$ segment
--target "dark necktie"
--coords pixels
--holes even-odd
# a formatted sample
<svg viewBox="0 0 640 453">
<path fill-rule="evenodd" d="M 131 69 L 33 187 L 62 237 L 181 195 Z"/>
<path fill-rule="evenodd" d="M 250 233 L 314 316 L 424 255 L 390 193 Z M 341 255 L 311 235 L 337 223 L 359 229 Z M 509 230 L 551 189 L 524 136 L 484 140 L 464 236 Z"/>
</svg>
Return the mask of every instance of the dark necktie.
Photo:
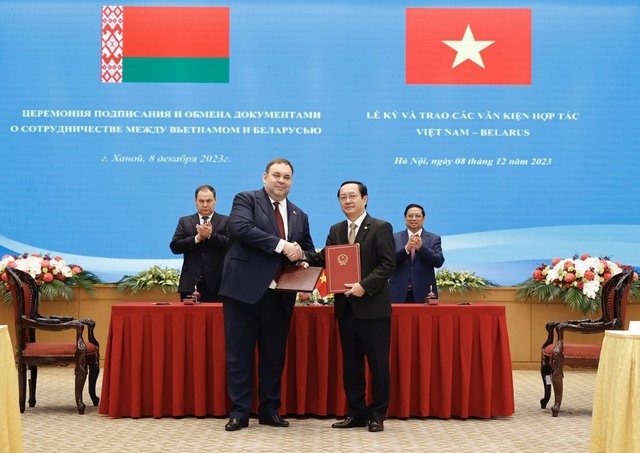
<svg viewBox="0 0 640 453">
<path fill-rule="evenodd" d="M 273 202 L 273 203 L 275 210 L 275 215 L 279 230 L 281 238 L 286 239 L 284 223 L 283 218 L 280 212 L 279 207 L 279 203 L 277 202 Z"/>
<path fill-rule="evenodd" d="M 209 218 L 208 216 L 203 216 L 202 219 L 202 224 L 206 224 L 208 222 Z"/>
</svg>

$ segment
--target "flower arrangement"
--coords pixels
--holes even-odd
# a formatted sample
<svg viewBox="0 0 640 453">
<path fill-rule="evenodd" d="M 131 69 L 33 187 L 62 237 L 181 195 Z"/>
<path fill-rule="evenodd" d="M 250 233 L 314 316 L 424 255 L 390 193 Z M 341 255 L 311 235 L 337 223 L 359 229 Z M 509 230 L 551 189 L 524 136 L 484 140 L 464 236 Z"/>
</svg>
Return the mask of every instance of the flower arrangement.
<svg viewBox="0 0 640 453">
<path fill-rule="evenodd" d="M 37 282 L 41 299 L 46 300 L 53 300 L 57 298 L 63 298 L 71 301 L 75 296 L 74 287 L 79 287 L 94 295 L 93 285 L 101 282 L 97 276 L 90 272 L 84 270 L 81 266 L 74 264 L 68 265 L 62 257 L 58 256 L 53 257 L 49 255 L 33 254 L 24 253 L 23 255 L 4 255 L 0 263 L 0 292 L 5 303 L 10 302 L 11 298 L 7 283 L 8 279 L 5 268 L 14 268 L 29 273 Z"/>
<path fill-rule="evenodd" d="M 443 268 L 436 271 L 436 282 L 439 293 L 440 292 L 463 293 L 467 291 L 475 291 L 484 292 L 488 286 L 499 286 L 488 280 L 483 279 L 472 272 L 464 271 L 452 271 L 446 268 Z"/>
<path fill-rule="evenodd" d="M 556 300 L 561 300 L 572 309 L 577 309 L 584 315 L 598 310 L 600 306 L 601 291 L 603 284 L 613 276 L 628 270 L 632 270 L 633 266 L 625 265 L 612 261 L 607 257 L 591 257 L 588 253 L 580 256 L 576 254 L 571 258 L 566 259 L 554 258 L 549 265 L 543 263 L 534 270 L 531 277 L 520 285 L 521 287 L 516 294 L 516 299 L 533 300 L 546 303 Z M 632 288 L 632 298 L 638 294 L 638 275 L 634 272 L 634 284 Z"/>
<path fill-rule="evenodd" d="M 126 275 L 117 282 L 116 292 L 129 292 L 133 294 L 140 290 L 148 291 L 158 288 L 162 290 L 164 294 L 168 293 L 177 292 L 179 282 L 180 274 L 179 270 L 171 268 L 162 268 L 156 265 L 135 275 Z"/>
<path fill-rule="evenodd" d="M 492 282 L 484 279 L 471 272 L 465 271 L 452 271 L 446 268 L 442 268 L 436 272 L 436 281 L 439 292 L 463 293 L 467 291 L 477 291 L 484 292 L 488 286 L 499 286 Z M 323 273 L 314 292 L 308 293 L 302 292 L 297 294 L 296 301 L 296 305 L 334 305 L 334 294 L 330 293 L 325 295 L 326 291 L 326 275 Z"/>
<path fill-rule="evenodd" d="M 296 305 L 300 305 L 304 306 L 309 305 L 334 305 L 334 294 L 332 293 L 322 296 L 318 288 L 315 288 L 313 292 L 310 293 L 306 292 L 301 292 L 297 293 L 296 300 Z"/>
</svg>

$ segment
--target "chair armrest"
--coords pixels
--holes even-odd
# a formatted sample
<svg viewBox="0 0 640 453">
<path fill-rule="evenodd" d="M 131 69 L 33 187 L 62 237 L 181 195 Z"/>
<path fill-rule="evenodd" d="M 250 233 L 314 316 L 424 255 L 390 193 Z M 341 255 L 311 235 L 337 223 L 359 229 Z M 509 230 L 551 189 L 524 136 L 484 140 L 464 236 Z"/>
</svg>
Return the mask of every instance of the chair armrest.
<svg viewBox="0 0 640 453">
<path fill-rule="evenodd" d="M 556 330 L 558 337 L 558 341 L 562 341 L 564 336 L 564 332 L 567 331 L 576 333 L 581 334 L 592 334 L 601 333 L 614 327 L 614 322 L 610 322 L 606 323 L 586 323 L 580 324 L 560 323 L 556 326 Z"/>
<path fill-rule="evenodd" d="M 85 325 L 76 321 L 64 322 L 42 322 L 38 319 L 32 319 L 22 316 L 23 327 L 30 328 L 47 331 L 57 331 L 76 330 L 76 334 L 81 336 L 84 330 Z"/>
<path fill-rule="evenodd" d="M 546 341 L 543 344 L 541 349 L 543 350 L 549 345 L 553 343 L 554 343 L 554 333 L 556 326 L 561 322 L 557 321 L 551 321 L 547 323 L 545 327 L 548 333 Z"/>
<path fill-rule="evenodd" d="M 570 320 L 564 321 L 565 323 L 576 324 L 590 323 L 595 322 L 591 319 L 583 319 L 579 320 Z"/>
<path fill-rule="evenodd" d="M 62 321 L 58 319 L 46 317 L 37 317 L 39 318 L 35 318 L 35 321 L 39 323 L 48 324 L 60 324 Z"/>
<path fill-rule="evenodd" d="M 51 319 L 59 320 L 61 322 L 67 322 L 71 321 L 75 319 L 73 316 L 64 316 L 52 315 L 48 317 Z"/>
<path fill-rule="evenodd" d="M 97 347 L 99 347 L 99 344 L 94 334 L 95 322 L 96 321 L 90 318 L 80 318 L 76 320 L 76 321 L 81 323 L 86 326 L 87 326 L 88 330 L 88 335 L 89 341 Z"/>
</svg>

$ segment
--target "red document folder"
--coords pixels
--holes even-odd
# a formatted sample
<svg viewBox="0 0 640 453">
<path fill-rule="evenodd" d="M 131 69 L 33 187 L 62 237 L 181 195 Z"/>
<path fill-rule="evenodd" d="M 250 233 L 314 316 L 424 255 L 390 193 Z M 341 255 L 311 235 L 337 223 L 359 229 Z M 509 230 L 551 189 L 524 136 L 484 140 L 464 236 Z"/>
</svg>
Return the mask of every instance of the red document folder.
<svg viewBox="0 0 640 453">
<path fill-rule="evenodd" d="M 349 244 L 328 246 L 325 247 L 325 257 L 328 291 L 331 293 L 344 293 L 350 289 L 344 286 L 345 283 L 358 283 L 361 279 L 360 248 L 360 243 Z"/>
<path fill-rule="evenodd" d="M 307 268 L 300 266 L 286 266 L 277 283 L 275 290 L 299 292 L 313 292 L 323 269 L 322 267 L 315 267 L 311 266 Z"/>
</svg>

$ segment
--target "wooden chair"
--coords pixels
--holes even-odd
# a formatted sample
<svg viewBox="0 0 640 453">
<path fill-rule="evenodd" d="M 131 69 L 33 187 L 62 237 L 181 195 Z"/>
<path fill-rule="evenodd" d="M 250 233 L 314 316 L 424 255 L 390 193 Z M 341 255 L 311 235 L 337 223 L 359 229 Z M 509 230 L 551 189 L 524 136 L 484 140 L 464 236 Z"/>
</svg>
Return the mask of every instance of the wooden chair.
<svg viewBox="0 0 640 453">
<path fill-rule="evenodd" d="M 29 388 L 29 407 L 35 407 L 36 400 L 37 366 L 62 366 L 75 365 L 75 396 L 78 413 L 83 414 L 85 410 L 82 395 L 87 376 L 87 362 L 90 367 L 89 392 L 94 406 L 100 404 L 95 389 L 97 379 L 99 372 L 99 349 L 93 333 L 95 322 L 89 319 L 77 320 L 66 317 L 46 317 L 39 314 L 38 309 L 39 300 L 37 286 L 31 276 L 13 268 L 6 268 L 14 310 L 16 327 L 16 362 L 18 370 L 19 397 L 20 411 L 25 411 L 27 367 L 30 371 Z M 49 342 L 36 341 L 36 330 L 60 332 L 64 331 L 75 330 L 75 341 Z M 84 342 L 83 334 L 85 326 L 89 329 L 89 343 Z"/>
<path fill-rule="evenodd" d="M 565 365 L 575 368 L 598 368 L 601 344 L 564 343 L 564 332 L 574 332 L 580 334 L 592 334 L 601 333 L 607 330 L 624 328 L 624 318 L 630 289 L 633 278 L 633 272 L 618 273 L 603 285 L 601 299 L 602 316 L 595 320 L 589 319 L 561 321 L 552 321 L 546 324 L 548 335 L 547 339 L 542 346 L 541 363 L 541 372 L 544 388 L 544 397 L 540 400 L 541 408 L 545 408 L 550 398 L 552 385 L 554 391 L 555 401 L 552 407 L 552 416 L 557 417 L 562 402 L 563 386 L 563 369 Z"/>
</svg>

